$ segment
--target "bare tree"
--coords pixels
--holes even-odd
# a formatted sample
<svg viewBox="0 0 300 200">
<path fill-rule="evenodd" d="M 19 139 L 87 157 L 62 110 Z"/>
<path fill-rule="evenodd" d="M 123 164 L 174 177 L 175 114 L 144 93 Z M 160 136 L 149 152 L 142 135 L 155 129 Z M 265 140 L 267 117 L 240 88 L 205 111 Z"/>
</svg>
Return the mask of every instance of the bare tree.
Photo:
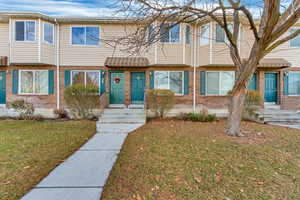
<svg viewBox="0 0 300 200">
<path fill-rule="evenodd" d="M 182 23 L 193 23 L 204 18 L 214 21 L 224 30 L 228 40 L 228 46 L 231 58 L 236 68 L 236 77 L 234 86 L 229 95 L 230 101 L 228 123 L 228 134 L 234 136 L 242 136 L 241 130 L 240 130 L 245 97 L 248 83 L 256 70 L 261 59 L 277 47 L 300 34 L 300 29 L 285 36 L 289 29 L 297 22 L 300 17 L 300 0 L 237 0 L 139 0 L 120 0 L 118 5 L 119 11 L 131 19 L 136 20 L 136 22 L 144 25 L 140 27 L 129 37 L 119 38 L 118 42 L 123 44 L 126 41 L 127 50 L 136 53 L 161 40 L 163 30 L 166 29 L 166 24 L 170 25 L 167 28 L 171 28 L 177 24 Z M 238 42 L 241 23 L 243 18 L 250 28 L 254 39 L 248 58 L 241 58 Z M 230 29 L 229 23 L 234 26 Z M 171 25 L 167 22 L 173 22 Z"/>
</svg>

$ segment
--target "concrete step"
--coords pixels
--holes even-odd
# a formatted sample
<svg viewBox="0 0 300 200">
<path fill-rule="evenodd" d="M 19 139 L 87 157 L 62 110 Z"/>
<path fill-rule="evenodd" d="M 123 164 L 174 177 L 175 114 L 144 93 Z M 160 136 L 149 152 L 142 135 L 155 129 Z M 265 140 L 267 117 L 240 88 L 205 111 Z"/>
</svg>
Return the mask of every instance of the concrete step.
<svg viewBox="0 0 300 200">
<path fill-rule="evenodd" d="M 97 132 L 100 133 L 128 133 L 133 131 L 144 125 L 144 123 L 136 123 L 130 124 L 126 123 L 114 124 L 108 123 L 110 124 L 98 123 L 97 124 Z"/>
</svg>

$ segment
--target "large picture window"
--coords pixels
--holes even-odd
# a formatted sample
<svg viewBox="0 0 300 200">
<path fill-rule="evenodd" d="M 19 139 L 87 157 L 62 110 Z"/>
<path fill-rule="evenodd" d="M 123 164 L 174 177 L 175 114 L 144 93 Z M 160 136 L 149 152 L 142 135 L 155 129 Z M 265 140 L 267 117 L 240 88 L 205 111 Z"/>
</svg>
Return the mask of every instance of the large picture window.
<svg viewBox="0 0 300 200">
<path fill-rule="evenodd" d="M 219 72 L 206 72 L 206 93 L 209 95 L 227 95 L 227 94 L 233 87 L 234 86 L 235 74 L 233 71 L 225 71 Z"/>
<path fill-rule="evenodd" d="M 77 71 L 72 71 L 72 75 L 71 82 L 72 80 L 71 84 L 76 85 L 76 84 L 87 85 L 93 85 L 97 87 L 99 87 L 100 81 L 100 72 L 96 71 L 79 71 L 75 70 Z"/>
<path fill-rule="evenodd" d="M 172 43 L 176 43 L 180 42 L 180 24 L 173 25 L 169 23 L 166 23 L 162 25 L 160 32 L 160 41 L 163 42 Z"/>
<path fill-rule="evenodd" d="M 99 26 L 81 26 L 79 27 L 72 27 L 72 45 L 99 45 L 100 43 L 100 30 Z"/>
<path fill-rule="evenodd" d="M 177 95 L 181 95 L 183 94 L 184 80 L 184 75 L 183 71 L 155 71 L 154 74 L 154 88 L 157 89 L 168 89 L 175 93 Z"/>
<path fill-rule="evenodd" d="M 48 94 L 48 70 L 20 70 L 20 79 L 19 81 L 20 89 L 19 93 L 22 94 Z"/>
<path fill-rule="evenodd" d="M 50 23 L 46 22 L 44 22 L 44 42 L 51 44 L 53 44 L 54 36 L 54 25 Z"/>
<path fill-rule="evenodd" d="M 16 21 L 15 24 L 15 40 L 18 41 L 35 41 L 36 30 L 36 22 L 34 21 Z"/>
<path fill-rule="evenodd" d="M 210 26 L 211 25 L 208 24 L 201 26 L 200 35 L 200 45 L 202 46 L 207 45 L 209 44 L 209 40 Z"/>
<path fill-rule="evenodd" d="M 289 95 L 300 95 L 300 72 L 289 72 L 289 78 L 288 85 L 289 83 L 288 87 Z"/>
</svg>

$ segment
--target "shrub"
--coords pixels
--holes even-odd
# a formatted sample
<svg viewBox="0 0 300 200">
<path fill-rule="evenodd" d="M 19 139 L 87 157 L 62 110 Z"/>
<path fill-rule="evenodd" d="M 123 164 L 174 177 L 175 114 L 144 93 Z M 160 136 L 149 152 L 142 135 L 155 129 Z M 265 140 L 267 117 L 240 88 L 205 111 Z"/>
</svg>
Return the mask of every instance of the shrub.
<svg viewBox="0 0 300 200">
<path fill-rule="evenodd" d="M 21 99 L 13 101 L 10 104 L 10 106 L 18 112 L 20 113 L 20 119 L 30 120 L 34 113 L 35 109 L 32 103 L 26 102 L 25 100 Z"/>
<path fill-rule="evenodd" d="M 174 102 L 174 94 L 172 91 L 168 90 L 159 89 L 155 89 L 153 90 L 148 90 L 147 95 L 147 104 L 149 109 L 155 113 L 155 115 L 160 117 L 163 118 L 166 112 L 173 108 Z"/>
<path fill-rule="evenodd" d="M 100 99 L 99 91 L 98 87 L 91 85 L 86 86 L 82 85 L 72 85 L 68 87 L 67 87 L 64 92 L 64 98 L 67 105 L 73 117 L 81 119 L 90 119 L 94 117 L 93 112 L 93 110 L 99 106 L 100 102 L 99 97 Z"/>
<path fill-rule="evenodd" d="M 248 90 L 246 96 L 244 106 L 245 104 L 245 112 L 250 115 L 253 115 L 257 109 L 258 109 L 261 104 L 262 100 L 262 98 L 258 92 L 253 90 Z"/>
<path fill-rule="evenodd" d="M 183 119 L 186 120 L 197 122 L 211 122 L 216 121 L 218 120 L 216 116 L 217 115 L 198 113 L 188 113 L 184 115 Z"/>
<path fill-rule="evenodd" d="M 66 110 L 64 109 L 56 109 L 52 112 L 56 115 L 57 115 L 57 117 L 62 119 L 63 118 L 68 118 L 68 114 Z"/>
</svg>

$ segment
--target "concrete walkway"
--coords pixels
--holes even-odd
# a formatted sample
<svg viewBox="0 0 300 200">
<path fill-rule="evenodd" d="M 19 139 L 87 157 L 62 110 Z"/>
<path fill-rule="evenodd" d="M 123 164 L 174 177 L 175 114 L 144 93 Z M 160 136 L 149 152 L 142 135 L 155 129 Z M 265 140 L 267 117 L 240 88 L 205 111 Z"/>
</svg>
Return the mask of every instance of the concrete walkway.
<svg viewBox="0 0 300 200">
<path fill-rule="evenodd" d="M 144 125 L 145 121 L 145 114 L 143 110 L 114 109 L 110 109 L 105 111 L 97 124 L 97 134 L 92 138 L 83 146 L 63 163 L 56 168 L 34 188 L 20 200 L 100 200 L 102 191 L 111 170 L 117 158 L 117 156 L 126 138 L 128 133 Z M 123 122 L 122 118 L 127 122 Z M 102 123 L 101 119 L 105 119 Z M 128 116 L 125 119 L 124 116 Z"/>
</svg>

